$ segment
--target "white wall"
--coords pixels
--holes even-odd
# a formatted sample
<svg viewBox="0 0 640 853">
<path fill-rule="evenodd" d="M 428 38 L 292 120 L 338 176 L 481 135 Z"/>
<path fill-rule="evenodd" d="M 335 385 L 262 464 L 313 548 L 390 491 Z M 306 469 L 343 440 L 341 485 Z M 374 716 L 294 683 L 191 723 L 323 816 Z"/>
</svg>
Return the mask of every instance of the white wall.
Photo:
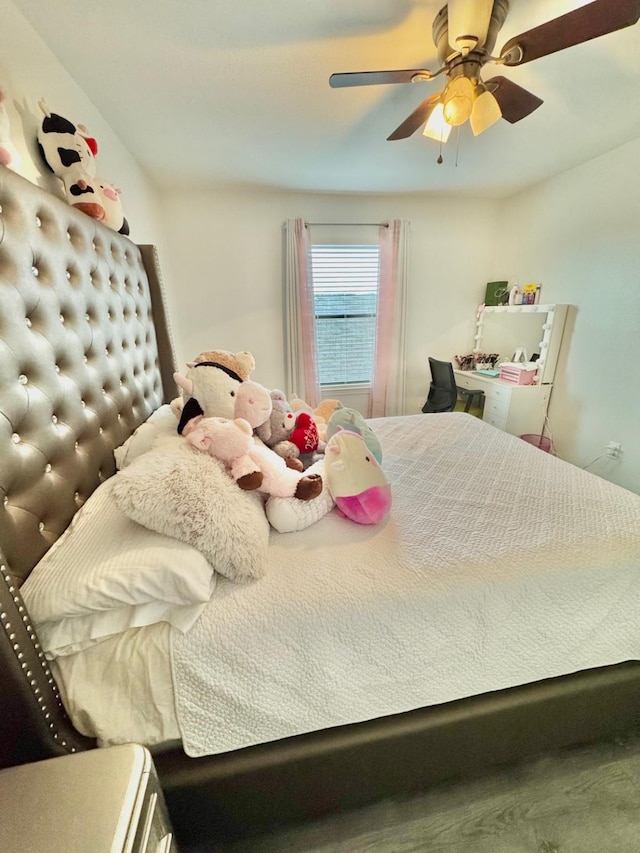
<svg viewBox="0 0 640 853">
<path fill-rule="evenodd" d="M 623 444 L 622 460 L 601 459 L 588 469 L 640 494 L 640 227 L 640 182 L 636 168 L 640 158 L 640 140 L 635 141 L 512 198 L 500 213 L 496 229 L 499 239 L 494 247 L 491 278 L 513 273 L 522 281 L 542 282 L 541 301 L 576 305 L 575 315 L 568 320 L 549 411 L 552 433 L 560 456 L 583 467 L 600 455 L 609 440 Z"/>
<path fill-rule="evenodd" d="M 406 412 L 419 412 L 426 396 L 429 379 L 427 356 L 451 359 L 458 352 L 472 350 L 475 310 L 483 297 L 493 240 L 494 206 L 481 201 L 455 202 L 443 199 L 408 196 L 371 196 L 256 192 L 242 191 L 192 193 L 164 192 L 161 207 L 166 226 L 168 254 L 164 260 L 176 285 L 169 299 L 179 367 L 204 349 L 250 349 L 257 361 L 255 379 L 270 387 L 283 387 L 284 365 L 282 318 L 282 225 L 285 219 L 299 216 L 311 222 L 377 222 L 393 218 L 410 220 L 410 236 L 407 352 L 408 356 Z"/>
<path fill-rule="evenodd" d="M 50 173 L 42 163 L 36 147 L 36 134 L 43 115 L 37 103 L 43 97 L 51 111 L 56 112 L 76 123 L 83 123 L 98 141 L 97 174 L 122 189 L 122 202 L 131 231 L 131 238 L 138 243 L 161 243 L 161 230 L 155 192 L 141 167 L 130 154 L 79 86 L 9 0 L 0 0 L 0 86 L 6 91 L 12 141 L 18 149 L 23 161 L 18 173 L 63 198 L 62 183 Z"/>
</svg>

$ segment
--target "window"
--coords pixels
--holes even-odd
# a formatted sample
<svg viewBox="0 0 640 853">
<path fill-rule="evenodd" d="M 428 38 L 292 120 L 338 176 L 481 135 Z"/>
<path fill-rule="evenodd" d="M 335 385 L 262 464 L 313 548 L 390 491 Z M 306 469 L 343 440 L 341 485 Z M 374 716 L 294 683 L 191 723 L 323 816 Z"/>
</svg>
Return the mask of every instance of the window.
<svg viewBox="0 0 640 853">
<path fill-rule="evenodd" d="M 311 246 L 311 273 L 314 303 L 318 381 L 320 386 L 351 385 L 370 385 L 372 381 L 376 331 L 376 318 L 379 278 L 379 248 L 378 244 L 344 245 L 315 244 Z"/>
</svg>

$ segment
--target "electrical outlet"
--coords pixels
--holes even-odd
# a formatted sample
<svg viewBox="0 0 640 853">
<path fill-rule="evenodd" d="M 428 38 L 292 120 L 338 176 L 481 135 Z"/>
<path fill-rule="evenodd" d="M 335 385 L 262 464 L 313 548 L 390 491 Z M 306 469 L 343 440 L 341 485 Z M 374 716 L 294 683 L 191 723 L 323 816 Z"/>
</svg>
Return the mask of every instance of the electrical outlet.
<svg viewBox="0 0 640 853">
<path fill-rule="evenodd" d="M 610 441 L 605 448 L 605 452 L 608 457 L 614 459 L 618 459 L 620 455 L 622 449 L 621 444 L 616 442 Z"/>
</svg>

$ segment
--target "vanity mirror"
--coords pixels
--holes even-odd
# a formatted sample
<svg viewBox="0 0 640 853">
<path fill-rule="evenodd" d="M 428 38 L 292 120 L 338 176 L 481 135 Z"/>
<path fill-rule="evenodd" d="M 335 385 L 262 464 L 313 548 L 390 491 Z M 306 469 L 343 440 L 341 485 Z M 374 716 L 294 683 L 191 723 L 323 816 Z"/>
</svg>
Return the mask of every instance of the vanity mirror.
<svg viewBox="0 0 640 853">
<path fill-rule="evenodd" d="M 537 367 L 536 384 L 547 384 L 552 382 L 557 362 L 568 306 L 554 304 L 494 306 L 483 306 L 478 310 L 474 352 L 500 353 L 500 361 L 510 361 L 517 351 L 522 350 L 528 360 L 537 354 Z"/>
</svg>

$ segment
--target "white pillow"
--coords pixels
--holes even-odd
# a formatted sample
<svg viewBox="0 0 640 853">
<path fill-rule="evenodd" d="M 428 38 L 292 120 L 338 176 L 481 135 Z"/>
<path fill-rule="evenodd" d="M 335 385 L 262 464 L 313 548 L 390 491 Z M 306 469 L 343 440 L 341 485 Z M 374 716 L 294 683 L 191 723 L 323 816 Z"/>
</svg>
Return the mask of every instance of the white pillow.
<svg viewBox="0 0 640 853">
<path fill-rule="evenodd" d="M 215 587 L 216 576 L 203 554 L 185 544 L 136 524 L 117 508 L 112 494 L 118 474 L 100 486 L 77 513 L 69 527 L 34 568 L 21 590 L 45 653 L 51 658 L 81 650 L 101 639 L 128 629 L 164 621 L 186 633 L 199 616 Z"/>
<path fill-rule="evenodd" d="M 150 450 L 157 438 L 166 435 L 177 435 L 178 420 L 169 404 L 165 404 L 152 413 L 146 421 L 140 425 L 124 443 L 113 451 L 116 467 L 120 470 L 133 462 L 137 457 Z"/>
<path fill-rule="evenodd" d="M 269 526 L 259 493 L 242 490 L 227 472 L 221 462 L 191 447 L 181 435 L 160 437 L 151 450 L 140 456 L 115 476 L 114 497 L 119 508 L 132 520 L 153 530 L 167 534 L 198 549 L 216 571 L 233 581 L 242 582 L 263 577 L 269 539 Z"/>
</svg>

